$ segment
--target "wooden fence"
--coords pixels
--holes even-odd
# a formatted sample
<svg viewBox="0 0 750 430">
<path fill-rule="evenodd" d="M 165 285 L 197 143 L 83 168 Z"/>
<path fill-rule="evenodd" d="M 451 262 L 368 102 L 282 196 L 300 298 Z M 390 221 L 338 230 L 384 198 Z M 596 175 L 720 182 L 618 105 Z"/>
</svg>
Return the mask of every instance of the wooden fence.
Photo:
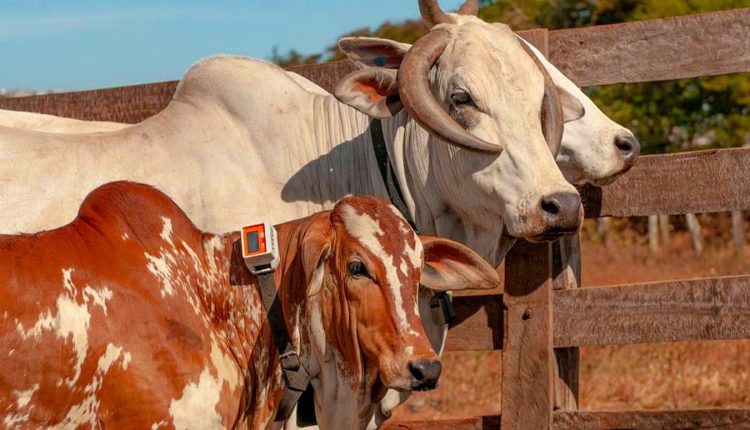
<svg viewBox="0 0 750 430">
<path fill-rule="evenodd" d="M 619 429 L 750 428 L 750 410 L 630 411 L 577 411 L 579 346 L 658 342 L 750 338 L 750 276 L 699 279 L 579 289 L 580 260 L 577 239 L 550 244 L 517 243 L 506 259 L 505 289 L 502 295 L 461 297 L 455 299 L 457 316 L 447 339 L 447 350 L 503 350 L 502 416 L 449 421 L 389 423 L 391 429 L 551 429 Z M 697 77 L 750 71 L 750 8 L 714 13 L 560 31 L 532 30 L 521 34 L 541 49 L 560 70 L 581 86 Z M 643 157 L 633 170 L 609 187 L 581 187 L 586 217 L 668 215 L 750 209 L 750 149 L 732 149 Z M 0 100 L 0 108 L 55 114 L 82 119 L 137 122 L 161 110 L 168 103 L 176 85 L 175 81 L 110 89 Z M 291 68 L 328 89 L 354 67 L 347 61 L 329 64 Z"/>
</svg>

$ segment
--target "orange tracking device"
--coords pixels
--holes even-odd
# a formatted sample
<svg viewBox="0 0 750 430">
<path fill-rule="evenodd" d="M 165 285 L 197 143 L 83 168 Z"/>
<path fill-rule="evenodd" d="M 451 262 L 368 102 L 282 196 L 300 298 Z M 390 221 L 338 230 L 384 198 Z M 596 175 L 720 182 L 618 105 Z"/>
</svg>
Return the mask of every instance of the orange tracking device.
<svg viewBox="0 0 750 430">
<path fill-rule="evenodd" d="M 241 231 L 241 241 L 243 257 L 246 265 L 253 274 L 261 274 L 271 272 L 279 265 L 279 256 L 276 231 L 274 227 L 268 223 L 262 223 L 249 226 L 243 227 Z"/>
</svg>

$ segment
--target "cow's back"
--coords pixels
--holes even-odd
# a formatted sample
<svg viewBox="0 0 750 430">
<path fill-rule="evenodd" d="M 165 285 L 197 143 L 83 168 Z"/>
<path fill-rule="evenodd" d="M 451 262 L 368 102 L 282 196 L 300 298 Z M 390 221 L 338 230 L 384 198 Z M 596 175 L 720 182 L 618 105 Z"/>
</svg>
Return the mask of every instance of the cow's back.
<svg viewBox="0 0 750 430">
<path fill-rule="evenodd" d="M 147 186 L 129 183 L 112 183 L 94 191 L 84 202 L 75 221 L 59 229 L 28 236 L 0 236 L 0 302 L 3 308 L 0 347 L 0 402 L 6 426 L 34 428 L 44 424 L 83 424 L 151 428 L 153 424 L 183 423 L 202 428 L 230 426 L 229 417 L 236 416 L 238 405 L 224 400 L 239 397 L 240 375 L 224 328 L 232 316 L 232 298 L 216 294 L 228 279 L 227 239 L 203 235 L 167 197 Z"/>
</svg>

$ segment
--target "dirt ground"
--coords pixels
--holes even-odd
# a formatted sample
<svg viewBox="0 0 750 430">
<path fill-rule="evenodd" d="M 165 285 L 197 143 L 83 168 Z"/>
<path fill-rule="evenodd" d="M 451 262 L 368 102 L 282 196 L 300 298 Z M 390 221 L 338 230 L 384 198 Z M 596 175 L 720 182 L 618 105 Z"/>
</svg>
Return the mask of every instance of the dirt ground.
<svg viewBox="0 0 750 430">
<path fill-rule="evenodd" d="M 682 409 L 707 407 L 750 408 L 750 340 L 626 345 L 582 348 L 580 375 L 581 387 L 580 400 L 582 409 L 596 410 L 655 409 Z M 584 287 L 712 276 L 750 274 L 750 246 L 738 254 L 723 240 L 709 240 L 703 256 L 695 257 L 686 234 L 675 234 L 668 246 L 652 255 L 642 236 L 632 232 L 605 245 L 602 241 L 585 235 L 582 244 L 582 283 Z M 408 402 L 396 410 L 395 418 L 407 420 L 456 418 L 499 414 L 501 403 L 501 352 L 463 352 L 446 354 L 443 359 L 443 373 L 438 390 L 413 395 Z"/>
</svg>

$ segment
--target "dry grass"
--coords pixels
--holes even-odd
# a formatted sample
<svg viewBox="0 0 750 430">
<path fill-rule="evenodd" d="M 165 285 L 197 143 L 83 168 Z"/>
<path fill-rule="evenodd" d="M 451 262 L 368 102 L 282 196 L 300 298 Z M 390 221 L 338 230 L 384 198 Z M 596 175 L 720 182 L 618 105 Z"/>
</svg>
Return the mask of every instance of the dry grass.
<svg viewBox="0 0 750 430">
<path fill-rule="evenodd" d="M 633 409 L 683 409 L 707 407 L 725 407 L 750 408 L 750 340 L 630 345 L 583 348 L 581 355 L 581 408 L 618 410 Z M 607 245 L 586 242 L 583 246 L 583 285 L 606 285 L 674 279 L 750 273 L 750 251 L 737 255 L 726 247 L 709 247 L 703 257 L 695 258 L 685 235 L 677 235 L 669 246 L 656 255 L 649 253 L 644 243 L 635 237 Z M 431 392 L 415 394 L 395 412 L 398 419 L 444 419 L 499 414 L 501 397 L 501 352 L 473 352 L 468 353 L 449 353 L 444 356 L 444 371 L 439 389 Z"/>
</svg>

